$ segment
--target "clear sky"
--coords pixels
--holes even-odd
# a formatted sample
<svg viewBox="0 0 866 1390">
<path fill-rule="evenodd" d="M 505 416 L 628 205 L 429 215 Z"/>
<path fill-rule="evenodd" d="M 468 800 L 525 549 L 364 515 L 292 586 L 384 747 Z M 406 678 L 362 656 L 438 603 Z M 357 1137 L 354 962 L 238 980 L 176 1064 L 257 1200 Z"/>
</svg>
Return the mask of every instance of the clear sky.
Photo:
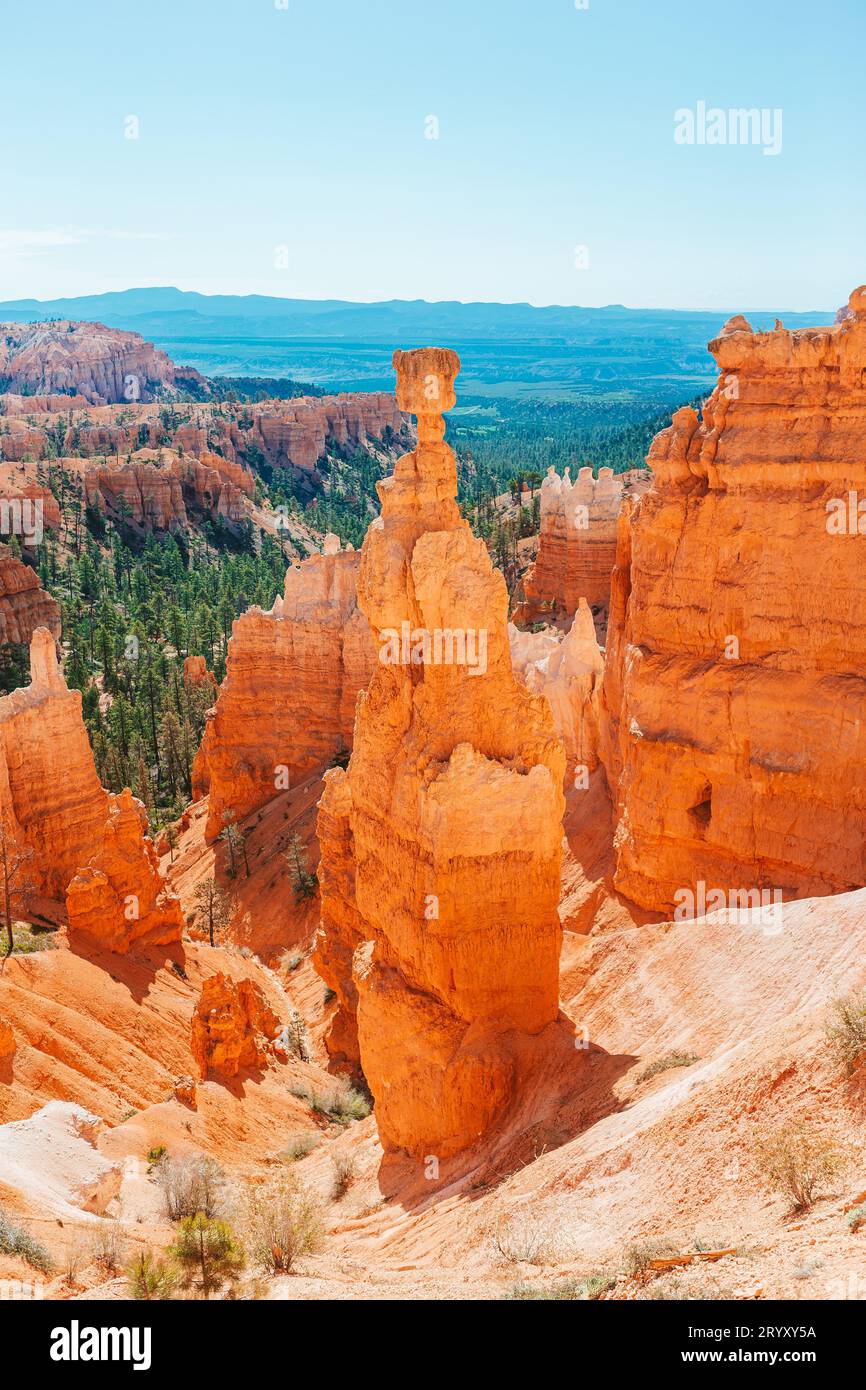
<svg viewBox="0 0 866 1390">
<path fill-rule="evenodd" d="M 2 21 L 0 298 L 45 297 L 166 284 L 202 291 L 366 300 L 414 298 L 644 306 L 833 309 L 866 277 L 866 0 L 591 0 L 584 11 L 571 0 L 90 0 L 28 0 L 6 8 Z M 782 110 L 781 151 L 766 155 L 761 144 L 677 144 L 674 112 L 697 111 L 699 101 L 709 108 Z"/>
</svg>

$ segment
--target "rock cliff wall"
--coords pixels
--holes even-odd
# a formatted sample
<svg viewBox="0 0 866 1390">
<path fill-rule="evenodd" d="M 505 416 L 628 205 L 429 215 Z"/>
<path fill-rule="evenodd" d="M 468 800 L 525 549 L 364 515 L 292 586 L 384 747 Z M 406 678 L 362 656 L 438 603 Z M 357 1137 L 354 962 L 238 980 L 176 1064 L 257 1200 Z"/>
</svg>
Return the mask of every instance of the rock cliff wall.
<svg viewBox="0 0 866 1390">
<path fill-rule="evenodd" d="M 700 418 L 690 409 L 680 410 L 650 448 L 653 488 L 621 519 L 604 684 L 604 757 L 618 810 L 616 887 L 642 906 L 669 911 L 704 890 L 779 892 L 784 898 L 843 891 L 866 883 L 866 574 L 861 549 L 866 528 L 866 287 L 852 293 L 848 312 L 834 327 L 755 333 L 741 316 L 729 321 L 711 346 L 721 377 Z"/>
<path fill-rule="evenodd" d="M 231 813 L 240 820 L 316 770 L 328 765 L 337 752 L 351 747 L 357 693 L 370 681 L 375 655 L 367 621 L 357 608 L 356 583 L 360 556 L 352 550 L 340 551 L 337 537 L 328 536 L 324 554 L 313 556 L 286 572 L 284 591 L 268 612 L 254 606 L 234 621 L 227 657 L 227 673 L 212 713 L 208 717 L 204 737 L 193 768 L 194 796 L 209 793 L 208 839 L 215 837 Z"/>
</svg>

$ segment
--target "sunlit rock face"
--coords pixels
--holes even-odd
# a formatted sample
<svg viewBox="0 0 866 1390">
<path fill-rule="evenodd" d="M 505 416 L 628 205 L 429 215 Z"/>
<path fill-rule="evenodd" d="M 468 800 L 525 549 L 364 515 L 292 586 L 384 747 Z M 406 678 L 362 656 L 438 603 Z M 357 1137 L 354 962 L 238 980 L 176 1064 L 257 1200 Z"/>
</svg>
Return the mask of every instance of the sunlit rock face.
<svg viewBox="0 0 866 1390">
<path fill-rule="evenodd" d="M 591 467 L 584 466 L 572 482 L 568 468 L 561 477 L 550 467 L 541 487 L 539 545 L 536 560 L 523 579 L 524 600 L 516 615 L 521 622 L 533 622 L 546 613 L 573 613 L 582 598 L 592 607 L 606 606 L 610 598 L 611 576 L 615 560 L 617 523 L 624 497 L 641 494 L 651 481 L 646 470 L 633 470 L 616 476 L 610 468 L 601 468 L 595 478 Z"/>
<path fill-rule="evenodd" d="M 603 755 L 619 810 L 617 887 L 645 907 L 670 910 L 698 885 L 727 890 L 777 889 L 786 897 L 842 891 L 866 883 L 866 576 L 862 548 L 866 543 L 866 292 L 860 288 L 834 327 L 755 333 L 741 316 L 730 321 L 710 346 L 720 369 L 720 381 L 701 414 L 682 408 L 650 448 L 653 489 L 622 516 L 608 634 L 604 688 Z"/>
<path fill-rule="evenodd" d="M 227 671 L 193 768 L 194 796 L 209 794 L 208 839 L 218 835 L 230 815 L 240 820 L 318 769 L 328 766 L 336 754 L 351 747 L 357 693 L 368 684 L 376 657 L 368 624 L 357 606 L 358 552 L 341 550 L 336 536 L 326 537 L 324 554 L 312 556 L 286 572 L 284 591 L 268 612 L 254 606 L 235 620 L 227 653 Z"/>
<path fill-rule="evenodd" d="M 557 910 L 565 756 L 547 699 L 526 690 L 513 673 L 508 641 L 506 585 L 457 509 L 455 456 L 445 443 L 442 413 L 453 405 L 458 358 L 444 349 L 395 353 L 398 406 L 418 416 L 418 445 L 378 487 L 383 511 L 364 540 L 357 600 L 371 627 L 379 658 L 372 681 L 359 702 L 349 771 L 330 773 L 322 809 L 324 971 L 338 981 L 341 1004 L 349 1011 L 354 1001 L 345 963 L 352 954 L 360 1062 L 374 1095 L 379 1131 L 384 1148 L 445 1157 L 466 1148 L 495 1127 L 514 1096 L 515 1050 L 521 1037 L 538 1034 L 557 1018 L 560 927 Z"/>
</svg>

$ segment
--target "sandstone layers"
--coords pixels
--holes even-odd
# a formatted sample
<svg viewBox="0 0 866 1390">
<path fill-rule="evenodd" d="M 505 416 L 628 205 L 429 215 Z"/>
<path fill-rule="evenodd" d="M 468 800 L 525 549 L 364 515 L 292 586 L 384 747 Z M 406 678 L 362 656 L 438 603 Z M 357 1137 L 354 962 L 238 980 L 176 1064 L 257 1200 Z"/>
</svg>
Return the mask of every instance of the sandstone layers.
<svg viewBox="0 0 866 1390">
<path fill-rule="evenodd" d="M 71 933 L 81 933 L 122 954 L 136 941 L 143 945 L 163 944 L 181 938 L 183 923 L 179 902 L 165 887 L 150 840 L 145 838 L 147 820 L 143 806 L 126 790 L 114 797 L 100 785 L 82 716 L 81 692 L 68 689 L 57 662 L 55 638 L 47 628 L 39 627 L 33 634 L 31 645 L 31 684 L 0 699 L 0 814 L 11 844 L 26 855 L 24 873 L 29 891 L 57 901 L 65 897 Z"/>
<path fill-rule="evenodd" d="M 778 890 L 785 897 L 841 892 L 866 882 L 866 573 L 861 552 L 866 492 L 866 287 L 852 293 L 848 312 L 834 327 L 755 333 L 741 316 L 729 321 L 710 346 L 722 375 L 699 420 L 693 409 L 681 409 L 651 447 L 652 490 L 621 517 L 605 676 L 605 761 L 618 809 L 616 886 L 642 906 L 669 911 L 701 879 L 708 890 Z"/>
<path fill-rule="evenodd" d="M 59 639 L 61 630 L 60 611 L 56 602 L 42 587 L 38 576 L 34 570 L 17 558 L 8 546 L 0 544 L 0 643 L 28 643 L 37 627 L 47 628 L 53 639 Z"/>
<path fill-rule="evenodd" d="M 224 1078 L 235 1077 L 241 1068 L 263 1066 L 267 1060 L 266 1043 L 271 1042 L 280 1031 L 280 1023 L 257 984 L 251 979 L 232 980 L 219 971 L 204 981 L 192 1022 L 191 1048 L 203 1080 L 214 1074 Z"/>
<path fill-rule="evenodd" d="M 356 696 L 369 682 L 375 658 L 369 625 L 357 607 L 356 584 L 360 555 L 352 550 L 340 551 L 338 538 L 328 536 L 323 553 L 287 570 L 283 593 L 268 612 L 252 606 L 234 622 L 227 654 L 227 671 L 214 709 L 208 716 L 204 737 L 193 768 L 194 797 L 209 793 L 208 838 L 216 837 L 230 814 L 240 820 L 310 774 L 328 765 L 336 753 L 351 746 Z"/>
<path fill-rule="evenodd" d="M 531 691 L 545 696 L 551 708 L 556 726 L 566 752 L 566 777 L 570 784 L 576 775 L 581 779 L 599 765 L 600 709 L 604 661 L 596 636 L 592 614 L 585 599 L 581 599 L 567 635 L 551 629 L 541 633 L 522 632 L 510 623 L 509 634 L 512 662 L 516 674 Z"/>
<path fill-rule="evenodd" d="M 35 630 L 31 644 L 31 684 L 0 699 L 0 811 L 13 841 L 32 852 L 26 869 L 36 891 L 49 898 L 62 899 L 77 868 L 88 862 L 95 847 L 100 845 L 110 797 L 100 784 L 83 719 L 81 692 L 68 689 L 57 662 L 54 635 L 44 626 Z"/>
<path fill-rule="evenodd" d="M 513 675 L 508 643 L 506 585 L 457 509 L 455 458 L 445 441 L 442 413 L 453 405 L 458 358 L 446 350 L 395 353 L 398 405 L 418 415 L 418 448 L 398 461 L 393 476 L 378 485 L 383 512 L 367 531 L 358 582 L 359 605 L 370 623 L 381 657 L 369 688 L 359 700 L 349 772 L 330 771 L 322 801 L 323 974 L 344 976 L 351 954 L 353 969 L 338 991 L 343 1004 L 356 989 L 360 1062 L 376 1100 L 379 1135 L 386 1150 L 445 1157 L 469 1146 L 493 1127 L 513 1099 L 517 1051 L 526 1035 L 537 1035 L 557 1018 L 560 926 L 557 914 L 564 754 L 547 701 L 521 687 Z M 365 939 L 353 953 L 354 933 Z"/>
<path fill-rule="evenodd" d="M 134 944 L 142 946 L 164 945 L 182 939 L 183 918 L 179 899 L 167 889 L 159 871 L 157 856 L 151 841 L 145 837 L 147 818 L 142 804 L 125 788 L 119 795 L 110 797 L 107 817 L 102 830 L 102 841 L 87 867 L 78 869 L 67 889 L 66 902 L 70 934 L 83 933 L 110 950 L 123 954 Z"/>
<path fill-rule="evenodd" d="M 405 433 L 406 421 L 389 393 L 347 393 L 338 395 L 258 402 L 184 403 L 168 408 L 141 402 L 85 409 L 71 401 L 57 406 L 58 399 L 0 396 L 0 404 L 5 412 L 0 422 L 0 451 L 6 460 L 20 461 L 27 455 L 34 459 L 45 458 L 51 443 L 63 455 L 75 453 L 89 458 L 128 454 L 142 448 L 169 448 L 202 458 L 208 453 L 217 454 L 226 462 L 249 465 L 259 461 L 277 468 L 290 468 L 314 481 L 317 468 L 329 449 L 345 450 L 373 445 L 380 446 Z"/>
<path fill-rule="evenodd" d="M 551 467 L 541 486 L 539 547 L 536 561 L 524 577 L 523 586 L 525 599 L 520 611 L 521 621 L 532 622 L 543 612 L 573 612 L 583 597 L 589 605 L 607 605 L 610 595 L 610 579 L 615 559 L 617 520 L 624 496 L 639 493 L 649 485 L 649 475 L 642 469 L 616 475 L 608 468 L 601 468 L 596 479 L 589 466 L 580 468 L 577 478 L 572 482 L 567 468 L 561 478 Z"/>
<path fill-rule="evenodd" d="M 192 368 L 176 369 L 167 354 L 144 341 L 139 334 L 109 328 L 97 323 L 55 321 L 40 323 L 0 323 L 0 380 L 7 391 L 29 395 L 56 395 L 81 397 L 93 404 L 151 399 L 158 387 L 174 386 L 179 378 L 203 380 Z"/>
<path fill-rule="evenodd" d="M 79 459 L 63 460 L 65 466 L 82 473 L 87 504 L 94 510 L 108 514 L 144 531 L 185 531 L 189 525 L 189 510 L 236 524 L 246 517 L 244 498 L 253 496 L 254 481 L 251 473 L 240 465 L 204 450 L 199 458 L 180 454 L 168 449 L 140 449 L 127 456 L 84 463 Z"/>
</svg>

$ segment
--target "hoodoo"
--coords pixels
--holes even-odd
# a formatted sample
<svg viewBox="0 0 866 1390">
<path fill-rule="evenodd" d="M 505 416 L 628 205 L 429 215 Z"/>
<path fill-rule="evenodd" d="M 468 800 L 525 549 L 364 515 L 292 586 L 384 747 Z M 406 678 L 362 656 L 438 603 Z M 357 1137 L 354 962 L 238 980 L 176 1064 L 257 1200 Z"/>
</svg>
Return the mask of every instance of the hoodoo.
<svg viewBox="0 0 866 1390">
<path fill-rule="evenodd" d="M 547 700 L 526 690 L 514 677 L 508 645 L 506 585 L 457 509 L 455 456 L 444 440 L 443 412 L 454 405 L 455 353 L 433 348 L 395 354 L 398 406 L 418 416 L 418 447 L 398 461 L 393 475 L 378 485 L 383 513 L 369 528 L 361 558 L 357 597 L 372 629 L 379 657 L 369 689 L 359 699 L 353 754 L 347 772 L 331 771 L 322 801 L 322 907 L 326 977 L 353 971 L 338 993 L 345 1008 L 357 990 L 357 1026 L 361 1065 L 375 1097 L 380 1138 L 385 1150 L 448 1157 L 470 1146 L 494 1126 L 514 1097 L 517 1052 L 525 1035 L 537 1035 L 557 1019 L 560 930 L 557 909 L 565 754 Z M 331 939 L 345 928 L 347 941 Z"/>
<path fill-rule="evenodd" d="M 230 815 L 240 820 L 328 763 L 341 749 L 350 747 L 356 696 L 370 679 L 375 656 L 368 623 L 356 606 L 356 583 L 359 555 L 350 549 L 341 551 L 337 536 L 327 536 L 324 552 L 288 569 L 283 592 L 268 612 L 254 605 L 234 622 L 227 657 L 227 671 L 213 713 L 209 713 L 204 738 L 193 768 L 193 790 L 196 797 L 209 793 L 208 840 L 217 836 Z"/>
<path fill-rule="evenodd" d="M 641 469 L 617 475 L 609 468 L 601 468 L 596 479 L 590 466 L 581 467 L 573 483 L 568 468 L 561 478 L 551 466 L 541 486 L 539 548 L 535 563 L 526 573 L 523 583 L 525 599 L 519 610 L 519 620 L 529 623 L 546 611 L 572 613 L 582 598 L 591 606 L 606 606 L 610 599 L 611 577 L 616 551 L 617 521 L 624 497 L 642 492 L 650 484 L 647 472 Z"/>
<path fill-rule="evenodd" d="M 852 293 L 847 313 L 832 327 L 756 332 L 738 315 L 710 345 L 722 375 L 701 416 L 684 407 L 651 446 L 652 488 L 621 521 L 604 684 L 603 756 L 619 813 L 617 887 L 642 906 L 663 910 L 680 907 L 699 886 L 742 894 L 776 889 L 785 898 L 839 892 L 866 884 L 866 573 L 862 554 L 866 484 L 866 286 Z"/>
<path fill-rule="evenodd" d="M 110 796 L 100 784 L 82 715 L 82 693 L 68 689 L 57 661 L 54 635 L 44 626 L 34 631 L 30 648 L 31 684 L 0 699 L 0 809 L 7 834 L 28 853 L 27 877 L 35 892 L 60 900 L 78 867 L 87 863 L 101 840 Z"/>
</svg>

